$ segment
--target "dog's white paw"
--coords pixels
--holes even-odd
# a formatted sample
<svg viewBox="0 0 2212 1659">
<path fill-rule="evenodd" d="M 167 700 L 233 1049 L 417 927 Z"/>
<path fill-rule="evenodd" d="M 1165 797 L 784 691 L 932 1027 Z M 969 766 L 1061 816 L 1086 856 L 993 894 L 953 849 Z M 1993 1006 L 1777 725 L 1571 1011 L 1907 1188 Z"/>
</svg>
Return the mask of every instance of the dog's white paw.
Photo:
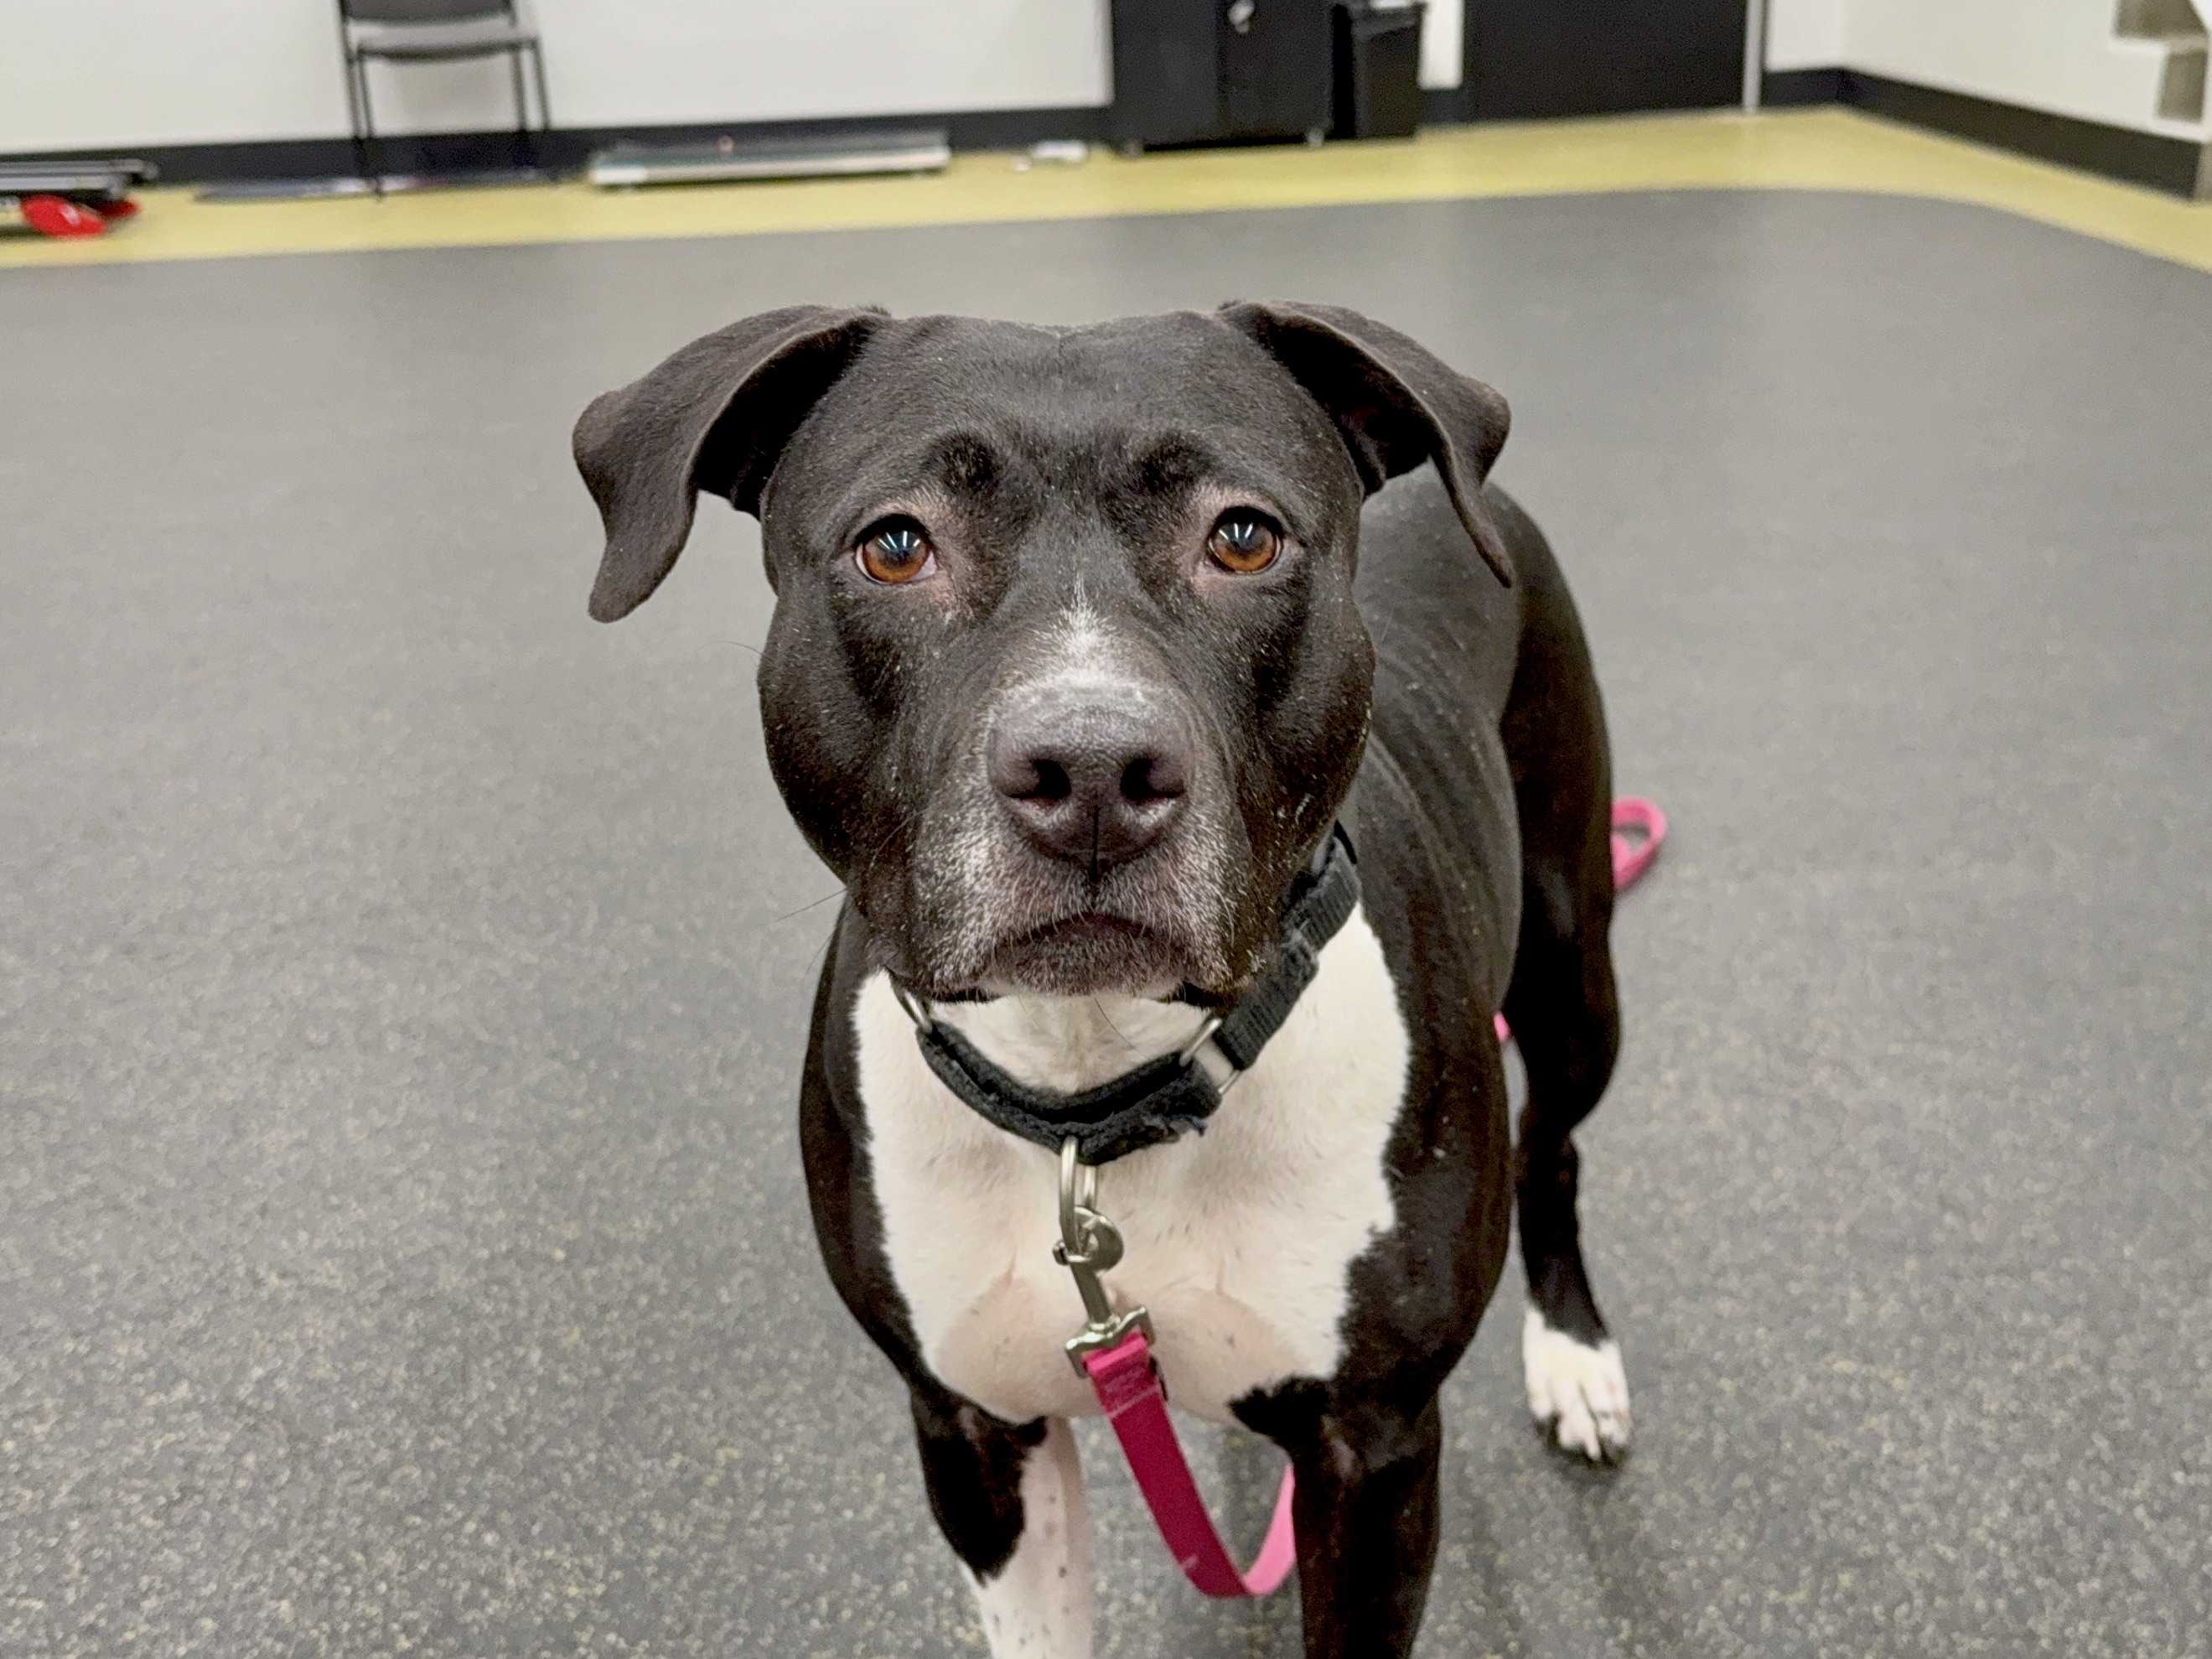
<svg viewBox="0 0 2212 1659">
<path fill-rule="evenodd" d="M 1531 1415 L 1556 1447 L 1595 1463 L 1617 1463 L 1626 1453 L 1631 1441 L 1632 1424 L 1627 1382 L 1618 1345 L 1609 1339 L 1595 1347 L 1550 1326 L 1532 1309 L 1526 1315 L 1523 1334 L 1524 1372 Z"/>
</svg>

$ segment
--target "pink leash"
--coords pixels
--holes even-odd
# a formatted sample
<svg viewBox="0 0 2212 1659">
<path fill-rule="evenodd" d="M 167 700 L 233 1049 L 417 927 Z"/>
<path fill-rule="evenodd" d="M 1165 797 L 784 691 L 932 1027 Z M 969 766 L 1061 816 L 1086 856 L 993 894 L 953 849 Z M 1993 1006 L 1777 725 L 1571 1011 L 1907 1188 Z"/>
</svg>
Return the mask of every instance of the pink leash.
<svg viewBox="0 0 2212 1659">
<path fill-rule="evenodd" d="M 1054 1254 L 1074 1274 L 1091 1319 L 1085 1330 L 1067 1345 L 1070 1358 L 1091 1382 L 1164 1540 L 1189 1581 L 1208 1597 L 1264 1596 L 1281 1584 L 1297 1559 L 1293 1522 L 1294 1472 L 1286 1467 L 1267 1533 L 1250 1567 L 1239 1571 L 1213 1525 L 1170 1418 L 1164 1385 L 1151 1351 L 1149 1320 L 1142 1308 L 1114 1315 L 1099 1276 L 1120 1260 L 1122 1248 L 1118 1231 L 1092 1207 L 1096 1171 L 1077 1164 L 1072 1140 L 1063 1151 L 1061 1185 L 1062 1243 Z M 1626 889 L 1648 870 L 1667 835 L 1666 817 L 1653 802 L 1632 797 L 1613 803 L 1612 854 L 1616 889 Z M 1497 1026 L 1502 1039 L 1508 1030 L 1501 1015 Z"/>
<path fill-rule="evenodd" d="M 1145 1332 L 1136 1329 L 1115 1347 L 1090 1354 L 1082 1362 L 1122 1449 L 1126 1460 L 1168 1547 L 1191 1583 L 1208 1597 L 1228 1598 L 1266 1595 L 1279 1586 L 1296 1561 L 1292 1516 L 1295 1474 L 1286 1467 L 1267 1534 L 1250 1568 L 1239 1571 L 1213 1524 L 1170 1419 L 1164 1392 Z"/>
<path fill-rule="evenodd" d="M 1616 890 L 1626 890 L 1644 874 L 1655 859 L 1668 834 L 1667 818 L 1656 804 L 1646 799 L 1629 797 L 1618 799 L 1613 805 L 1611 848 L 1613 868 Z"/>
</svg>

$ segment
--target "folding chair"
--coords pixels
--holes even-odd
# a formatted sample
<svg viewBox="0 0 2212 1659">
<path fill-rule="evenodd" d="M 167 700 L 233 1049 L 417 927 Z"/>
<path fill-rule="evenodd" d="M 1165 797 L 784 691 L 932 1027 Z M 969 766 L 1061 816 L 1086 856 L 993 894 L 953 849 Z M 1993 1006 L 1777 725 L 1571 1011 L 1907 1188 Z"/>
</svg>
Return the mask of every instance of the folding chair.
<svg viewBox="0 0 2212 1659">
<path fill-rule="evenodd" d="M 357 169 L 378 196 L 384 194 L 381 147 L 374 125 L 367 65 L 377 59 L 395 64 L 459 61 L 503 53 L 509 60 L 516 116 L 518 164 L 526 149 L 532 165 L 542 167 L 544 157 L 538 140 L 552 129 L 538 33 L 523 24 L 514 0 L 337 0 Z M 540 124 L 534 133 L 530 125 L 522 60 L 526 53 L 532 63 Z"/>
</svg>

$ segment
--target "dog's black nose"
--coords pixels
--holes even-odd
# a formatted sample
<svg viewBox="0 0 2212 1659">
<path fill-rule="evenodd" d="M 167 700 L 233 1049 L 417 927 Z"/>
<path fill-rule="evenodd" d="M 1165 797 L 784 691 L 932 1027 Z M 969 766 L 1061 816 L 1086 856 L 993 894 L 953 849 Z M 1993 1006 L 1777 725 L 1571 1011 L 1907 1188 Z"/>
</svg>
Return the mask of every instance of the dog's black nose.
<svg viewBox="0 0 2212 1659">
<path fill-rule="evenodd" d="M 1163 707 L 1114 705 L 1048 695 L 1032 696 L 1002 712 L 994 725 L 987 755 L 988 775 L 1005 809 L 1026 838 L 1042 852 L 1098 872 L 1139 856 L 1163 837 L 1182 811 L 1192 767 L 1191 742 L 1182 722 Z"/>
</svg>

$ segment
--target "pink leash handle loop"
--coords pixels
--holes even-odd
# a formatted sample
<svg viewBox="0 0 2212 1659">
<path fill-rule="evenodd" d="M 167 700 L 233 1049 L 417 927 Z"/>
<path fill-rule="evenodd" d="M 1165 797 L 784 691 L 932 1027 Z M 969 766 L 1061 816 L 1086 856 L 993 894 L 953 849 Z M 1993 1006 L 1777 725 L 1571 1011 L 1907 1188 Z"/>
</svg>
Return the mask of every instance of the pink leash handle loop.
<svg viewBox="0 0 2212 1659">
<path fill-rule="evenodd" d="M 1297 1560 L 1293 1519 L 1294 1471 L 1286 1468 L 1267 1533 L 1249 1569 L 1239 1570 L 1227 1551 L 1206 1507 L 1170 1417 L 1164 1391 L 1145 1329 L 1139 1326 L 1109 1345 L 1082 1354 L 1079 1362 L 1117 1437 L 1130 1470 L 1164 1540 L 1188 1580 L 1208 1597 L 1255 1597 L 1269 1594 L 1280 1585 Z M 1626 890 L 1649 869 L 1668 833 L 1665 815 L 1650 800 L 1627 797 L 1613 804 L 1611 848 L 1615 890 Z M 1501 1040 L 1510 1036 L 1503 1014 L 1496 1024 Z"/>
<path fill-rule="evenodd" d="M 1616 799 L 1612 807 L 1611 855 L 1616 890 L 1626 890 L 1644 874 L 1656 856 L 1668 830 L 1666 817 L 1656 803 L 1645 799 L 1631 797 Z"/>
</svg>

